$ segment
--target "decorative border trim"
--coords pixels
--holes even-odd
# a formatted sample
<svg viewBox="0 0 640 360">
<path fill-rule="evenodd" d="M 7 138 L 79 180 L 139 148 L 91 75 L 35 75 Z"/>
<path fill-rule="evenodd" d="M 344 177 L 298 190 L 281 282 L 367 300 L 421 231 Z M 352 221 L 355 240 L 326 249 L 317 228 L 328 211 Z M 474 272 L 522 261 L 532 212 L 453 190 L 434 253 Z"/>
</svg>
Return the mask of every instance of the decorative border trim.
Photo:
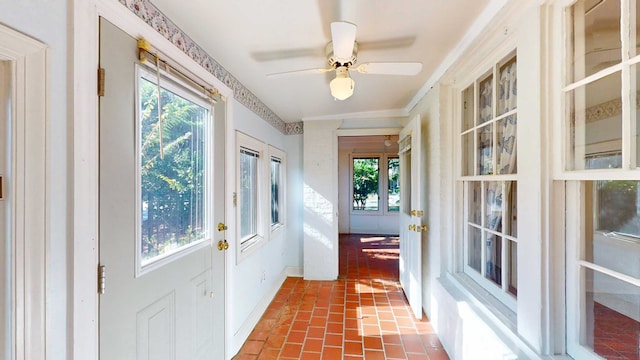
<svg viewBox="0 0 640 360">
<path fill-rule="evenodd" d="M 621 115 L 622 111 L 622 103 L 621 98 L 617 98 L 597 105 L 595 105 L 586 109 L 585 113 L 586 122 L 588 123 L 605 119 Z M 635 102 L 636 108 L 640 108 L 640 92 L 636 94 Z"/>
<path fill-rule="evenodd" d="M 304 130 L 303 122 L 297 122 L 293 123 L 286 123 L 285 128 L 285 135 L 296 135 L 303 134 Z"/>
<path fill-rule="evenodd" d="M 117 0 L 123 5 L 186 54 L 230 88 L 234 91 L 234 96 L 237 100 L 275 128 L 286 135 L 302 133 L 303 127 L 297 123 L 292 123 L 290 132 L 286 131 L 289 125 L 280 118 L 212 57 L 198 45 L 185 33 L 148 0 Z"/>
</svg>

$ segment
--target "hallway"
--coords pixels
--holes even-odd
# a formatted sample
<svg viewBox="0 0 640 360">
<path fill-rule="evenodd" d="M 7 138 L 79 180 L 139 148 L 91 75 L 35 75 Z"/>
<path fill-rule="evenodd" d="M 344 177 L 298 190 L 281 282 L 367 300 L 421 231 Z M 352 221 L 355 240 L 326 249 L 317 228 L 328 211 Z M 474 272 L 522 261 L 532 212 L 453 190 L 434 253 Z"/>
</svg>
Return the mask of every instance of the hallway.
<svg viewBox="0 0 640 360">
<path fill-rule="evenodd" d="M 349 234 L 340 236 L 340 275 L 338 281 L 306 281 L 300 278 L 287 278 L 274 299 L 250 336 L 234 359 L 415 359 L 442 360 L 448 357 L 425 315 L 421 322 L 414 319 L 398 280 L 399 241 L 397 237 Z"/>
</svg>

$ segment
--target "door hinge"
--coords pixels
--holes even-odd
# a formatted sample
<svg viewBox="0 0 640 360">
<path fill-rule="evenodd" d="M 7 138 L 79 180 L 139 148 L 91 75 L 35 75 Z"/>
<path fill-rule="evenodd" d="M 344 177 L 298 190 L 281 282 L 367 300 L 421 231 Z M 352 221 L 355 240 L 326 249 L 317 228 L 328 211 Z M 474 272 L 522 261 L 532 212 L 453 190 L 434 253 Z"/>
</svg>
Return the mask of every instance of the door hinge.
<svg viewBox="0 0 640 360">
<path fill-rule="evenodd" d="M 106 266 L 104 265 L 99 265 L 98 268 L 98 294 L 102 295 L 105 293 L 106 283 Z"/>
<path fill-rule="evenodd" d="M 98 69 L 97 90 L 98 96 L 102 97 L 103 96 L 105 95 L 105 70 L 104 68 L 100 68 Z"/>
<path fill-rule="evenodd" d="M 236 207 L 237 205 L 237 193 L 235 192 L 233 192 L 232 199 L 233 206 Z"/>
</svg>

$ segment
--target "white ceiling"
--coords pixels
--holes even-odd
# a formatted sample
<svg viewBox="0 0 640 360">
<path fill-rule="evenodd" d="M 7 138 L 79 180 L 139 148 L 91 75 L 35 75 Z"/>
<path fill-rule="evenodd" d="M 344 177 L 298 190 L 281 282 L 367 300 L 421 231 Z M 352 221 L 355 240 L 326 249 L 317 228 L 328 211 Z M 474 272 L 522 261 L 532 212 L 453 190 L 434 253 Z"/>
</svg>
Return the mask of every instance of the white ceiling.
<svg viewBox="0 0 640 360">
<path fill-rule="evenodd" d="M 285 122 L 294 122 L 312 118 L 344 118 L 357 113 L 368 112 L 403 111 L 449 53 L 454 49 L 475 19 L 488 4 L 488 0 L 219 0 L 151 0 L 158 8 Z M 310 74 L 271 78 L 267 74 L 292 70 L 327 67 L 324 47 L 330 40 L 330 22 L 339 20 L 351 21 L 358 26 L 356 40 L 361 44 L 356 65 L 365 62 L 421 62 L 424 69 L 415 77 L 350 73 L 356 84 L 353 96 L 344 101 L 335 101 L 329 93 L 329 82 L 333 77 L 328 74 Z M 380 49 L 379 47 L 390 44 L 396 47 Z"/>
</svg>

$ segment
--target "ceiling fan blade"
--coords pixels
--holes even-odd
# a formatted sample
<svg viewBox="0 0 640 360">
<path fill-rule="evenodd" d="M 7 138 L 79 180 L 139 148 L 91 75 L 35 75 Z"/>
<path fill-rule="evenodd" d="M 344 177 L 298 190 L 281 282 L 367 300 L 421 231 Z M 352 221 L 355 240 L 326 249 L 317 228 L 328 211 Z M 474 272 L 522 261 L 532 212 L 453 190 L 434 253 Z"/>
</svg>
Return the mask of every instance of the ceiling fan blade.
<svg viewBox="0 0 640 360">
<path fill-rule="evenodd" d="M 418 74 L 422 69 L 422 64 L 417 62 L 392 62 L 388 63 L 378 62 L 372 63 L 364 63 L 353 69 L 361 73 L 366 74 L 395 75 L 405 75 L 409 76 Z"/>
<path fill-rule="evenodd" d="M 347 59 L 351 58 L 353 51 L 355 41 L 357 26 L 354 24 L 348 22 L 340 21 L 340 22 L 331 22 L 332 41 L 333 45 L 334 57 L 341 59 Z"/>
<path fill-rule="evenodd" d="M 332 68 L 316 68 L 314 69 L 307 69 L 297 70 L 267 74 L 267 77 L 274 78 L 287 76 L 292 75 L 315 74 L 320 74 L 336 70 Z"/>
<path fill-rule="evenodd" d="M 253 59 L 258 62 L 265 62 L 270 61 L 283 60 L 293 58 L 311 57 L 315 57 L 324 58 L 325 56 L 321 46 L 311 48 L 286 49 L 271 51 L 261 51 L 253 52 L 250 54 Z"/>
<path fill-rule="evenodd" d="M 365 41 L 358 41 L 358 53 L 361 54 L 365 51 L 383 50 L 401 48 L 411 47 L 415 42 L 417 36 L 408 36 L 402 37 L 390 38 L 381 40 Z"/>
</svg>

